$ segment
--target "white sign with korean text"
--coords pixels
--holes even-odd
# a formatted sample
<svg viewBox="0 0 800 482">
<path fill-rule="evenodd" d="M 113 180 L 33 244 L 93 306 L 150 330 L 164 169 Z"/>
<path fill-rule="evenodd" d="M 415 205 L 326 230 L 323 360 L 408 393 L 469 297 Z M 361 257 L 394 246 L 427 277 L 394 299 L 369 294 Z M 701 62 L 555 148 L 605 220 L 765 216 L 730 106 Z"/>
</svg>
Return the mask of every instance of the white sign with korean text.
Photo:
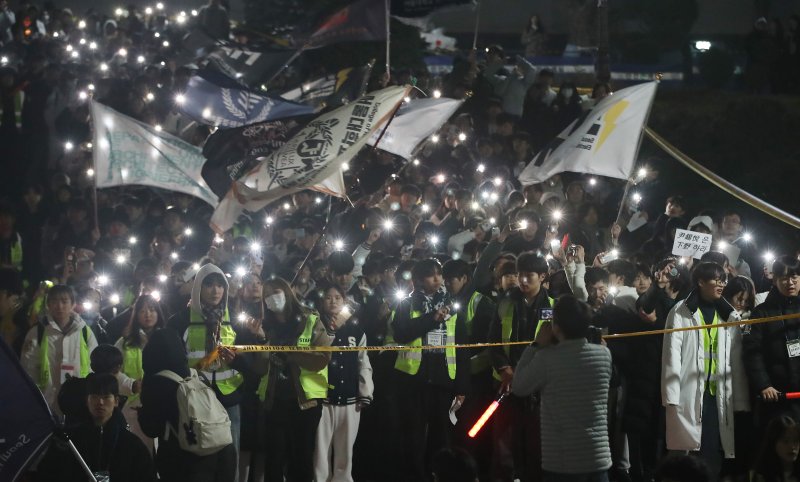
<svg viewBox="0 0 800 482">
<path fill-rule="evenodd" d="M 672 250 L 672 254 L 678 256 L 686 256 L 699 259 L 706 253 L 712 250 L 712 235 L 680 229 L 677 229 Z"/>
</svg>

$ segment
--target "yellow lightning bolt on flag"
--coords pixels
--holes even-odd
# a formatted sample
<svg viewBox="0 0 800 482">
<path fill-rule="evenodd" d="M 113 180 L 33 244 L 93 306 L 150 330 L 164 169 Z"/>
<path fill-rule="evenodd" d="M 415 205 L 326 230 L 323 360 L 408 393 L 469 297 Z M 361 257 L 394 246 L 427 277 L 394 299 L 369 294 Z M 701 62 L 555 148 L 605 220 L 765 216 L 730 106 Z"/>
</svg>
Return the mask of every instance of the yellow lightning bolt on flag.
<svg viewBox="0 0 800 482">
<path fill-rule="evenodd" d="M 606 140 L 609 137 L 616 127 L 616 121 L 629 105 L 629 101 L 625 100 L 621 100 L 610 108 L 604 116 L 604 125 L 598 137 L 598 141 L 596 145 L 595 152 L 599 151 L 599 150 Z"/>
</svg>

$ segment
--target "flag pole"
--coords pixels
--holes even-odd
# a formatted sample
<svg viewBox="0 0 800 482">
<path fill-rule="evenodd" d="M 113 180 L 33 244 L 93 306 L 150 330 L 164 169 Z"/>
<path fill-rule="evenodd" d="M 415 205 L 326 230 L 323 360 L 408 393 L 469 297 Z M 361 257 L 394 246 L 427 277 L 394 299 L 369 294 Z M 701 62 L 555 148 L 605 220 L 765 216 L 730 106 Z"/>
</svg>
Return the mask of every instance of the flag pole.
<svg viewBox="0 0 800 482">
<path fill-rule="evenodd" d="M 270 84 L 288 68 L 290 64 L 300 56 L 309 46 L 309 42 L 307 42 L 297 50 L 284 64 L 280 69 L 267 80 L 266 85 L 268 89 Z"/>
<path fill-rule="evenodd" d="M 332 208 L 333 196 L 329 195 L 328 199 L 329 201 L 326 216 L 325 223 L 322 229 L 322 232 L 306 255 L 302 263 L 295 274 L 291 281 L 290 286 L 294 287 L 294 285 L 300 273 L 308 262 L 311 255 L 319 244 L 320 240 L 324 238 L 327 232 L 328 222 L 329 224 Z"/>
<path fill-rule="evenodd" d="M 472 49 L 475 50 L 477 49 L 477 43 L 479 27 L 480 13 L 480 8 L 481 4 L 480 0 L 477 0 L 476 7 L 476 14 L 474 31 L 474 35 Z"/>
<path fill-rule="evenodd" d="M 387 85 L 390 78 L 390 62 L 391 40 L 390 18 L 391 0 L 385 0 L 385 17 L 386 39 L 386 51 L 385 74 Z"/>
<path fill-rule="evenodd" d="M 70 450 L 85 473 L 88 479 L 93 482 L 98 482 L 94 475 L 92 471 L 87 464 L 69 437 L 65 432 L 61 431 L 59 435 L 60 435 L 61 440 L 65 442 L 68 446 Z"/>
</svg>

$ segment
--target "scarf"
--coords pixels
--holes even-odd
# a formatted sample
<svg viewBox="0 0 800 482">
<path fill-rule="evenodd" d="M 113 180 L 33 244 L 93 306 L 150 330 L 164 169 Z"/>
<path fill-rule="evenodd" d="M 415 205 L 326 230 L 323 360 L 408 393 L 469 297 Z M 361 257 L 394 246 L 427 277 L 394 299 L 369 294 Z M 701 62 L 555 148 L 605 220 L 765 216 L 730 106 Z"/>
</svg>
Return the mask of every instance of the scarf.
<svg viewBox="0 0 800 482">
<path fill-rule="evenodd" d="M 450 304 L 451 300 L 450 294 L 446 290 L 445 286 L 441 286 L 434 294 L 428 295 L 423 292 L 423 298 L 422 309 L 424 314 L 430 313 Z"/>
</svg>

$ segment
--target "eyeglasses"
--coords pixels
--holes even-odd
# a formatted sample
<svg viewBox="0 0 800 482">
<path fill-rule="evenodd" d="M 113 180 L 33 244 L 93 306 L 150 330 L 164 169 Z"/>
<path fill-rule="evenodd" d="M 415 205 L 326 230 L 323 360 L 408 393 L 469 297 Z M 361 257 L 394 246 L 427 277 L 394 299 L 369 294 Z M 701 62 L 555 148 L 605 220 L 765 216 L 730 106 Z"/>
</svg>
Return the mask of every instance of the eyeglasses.
<svg viewBox="0 0 800 482">
<path fill-rule="evenodd" d="M 783 284 L 796 284 L 800 283 L 800 276 L 795 275 L 793 276 L 782 276 L 777 278 L 777 281 Z"/>
<path fill-rule="evenodd" d="M 715 279 L 708 281 L 718 285 L 716 286 L 725 287 L 728 283 L 729 282 L 725 279 L 721 279 L 717 278 L 719 279 Z"/>
</svg>

